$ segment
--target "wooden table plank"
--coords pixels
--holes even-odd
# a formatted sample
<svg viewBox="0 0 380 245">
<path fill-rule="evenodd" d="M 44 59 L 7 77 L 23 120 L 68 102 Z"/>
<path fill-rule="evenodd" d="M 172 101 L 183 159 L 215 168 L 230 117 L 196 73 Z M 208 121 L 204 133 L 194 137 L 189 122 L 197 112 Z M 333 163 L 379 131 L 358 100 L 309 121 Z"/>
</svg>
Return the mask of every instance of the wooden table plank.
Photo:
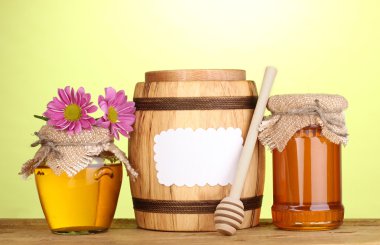
<svg viewBox="0 0 380 245">
<path fill-rule="evenodd" d="M 110 245 L 119 244 L 167 244 L 165 245 L 178 244 L 183 245 L 190 244 L 194 245 L 201 244 L 213 245 L 214 244 L 245 244 L 264 245 L 280 244 L 282 245 L 315 244 L 372 244 L 380 244 L 380 220 L 346 220 L 344 224 L 341 228 L 329 231 L 307 232 L 284 231 L 277 229 L 272 225 L 270 220 L 262 220 L 259 227 L 237 231 L 237 235 L 230 237 L 223 236 L 215 232 L 201 232 L 197 233 L 187 232 L 164 232 L 150 231 L 137 228 L 134 220 L 116 219 L 108 232 L 92 235 L 66 236 L 53 234 L 49 231 L 45 220 L 23 219 L 0 219 L 0 244 L 13 244 L 11 245 L 27 244 L 31 245 L 36 244 L 42 245 L 47 244 L 68 244 L 72 245 L 81 244 L 93 244 L 91 245 L 104 244 Z"/>
</svg>

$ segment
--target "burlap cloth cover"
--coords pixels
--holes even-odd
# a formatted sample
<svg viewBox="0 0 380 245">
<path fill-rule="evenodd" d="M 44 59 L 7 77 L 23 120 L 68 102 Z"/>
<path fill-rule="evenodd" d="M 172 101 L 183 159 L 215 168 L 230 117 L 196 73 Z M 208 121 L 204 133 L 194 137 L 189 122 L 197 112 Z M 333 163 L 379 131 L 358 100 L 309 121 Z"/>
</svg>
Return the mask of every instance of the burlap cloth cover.
<svg viewBox="0 0 380 245">
<path fill-rule="evenodd" d="M 347 144 L 348 138 L 344 115 L 343 111 L 347 108 L 348 104 L 347 100 L 343 97 L 338 95 L 314 94 L 301 94 L 297 95 L 278 95 L 270 97 L 268 103 L 267 108 L 273 113 L 269 117 L 265 117 L 259 129 L 259 139 L 261 143 L 268 146 L 271 150 L 276 149 L 282 152 L 290 138 L 299 130 L 305 127 L 313 125 L 321 126 L 323 135 L 332 142 L 336 144 Z"/>
<path fill-rule="evenodd" d="M 34 169 L 43 164 L 51 168 L 57 176 L 65 172 L 69 176 L 73 176 L 86 167 L 93 161 L 93 157 L 97 156 L 102 152 L 112 152 L 125 166 L 129 175 L 134 179 L 138 174 L 131 166 L 124 152 L 119 149 L 113 142 L 113 138 L 108 129 L 98 127 L 94 127 L 90 130 L 84 130 L 77 134 L 70 135 L 64 131 L 54 129 L 54 127 L 46 125 L 41 128 L 40 131 L 34 134 L 39 137 L 39 140 L 32 144 L 33 147 L 41 144 L 41 146 L 33 158 L 28 161 L 22 166 L 20 174 L 27 177 L 33 173 Z"/>
</svg>

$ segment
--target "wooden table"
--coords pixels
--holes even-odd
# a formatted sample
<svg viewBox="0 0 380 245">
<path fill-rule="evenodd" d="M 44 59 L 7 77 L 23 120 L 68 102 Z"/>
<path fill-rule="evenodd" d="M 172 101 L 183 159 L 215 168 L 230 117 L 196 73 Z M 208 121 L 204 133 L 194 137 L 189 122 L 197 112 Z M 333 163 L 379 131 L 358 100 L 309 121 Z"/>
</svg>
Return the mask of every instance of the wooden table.
<svg viewBox="0 0 380 245">
<path fill-rule="evenodd" d="M 244 244 L 259 245 L 263 244 L 267 245 L 276 244 L 285 245 L 290 244 L 294 245 L 303 244 L 380 244 L 380 220 L 346 220 L 344 224 L 341 228 L 329 231 L 309 232 L 299 232 L 278 230 L 272 225 L 270 220 L 263 220 L 258 227 L 250 229 L 241 230 L 234 236 L 229 237 L 223 236 L 215 232 L 203 232 L 199 233 L 183 232 L 161 232 L 138 229 L 134 221 L 135 220 L 115 219 L 111 229 L 107 232 L 94 235 L 87 235 L 71 236 L 55 235 L 50 232 L 44 220 L 24 219 L 0 219 L 0 245 L 12 244 L 10 245 L 26 244 L 31 245 L 36 244 L 40 245 L 67 244 L 71 245 L 80 244 L 90 244 L 94 245 L 99 244 L 104 244 L 108 245 L 121 244 L 127 245 L 134 244 L 162 244 L 169 245 L 174 244 L 178 245 L 194 244 L 192 245 L 205 244 L 209 245 L 216 244 Z"/>
</svg>

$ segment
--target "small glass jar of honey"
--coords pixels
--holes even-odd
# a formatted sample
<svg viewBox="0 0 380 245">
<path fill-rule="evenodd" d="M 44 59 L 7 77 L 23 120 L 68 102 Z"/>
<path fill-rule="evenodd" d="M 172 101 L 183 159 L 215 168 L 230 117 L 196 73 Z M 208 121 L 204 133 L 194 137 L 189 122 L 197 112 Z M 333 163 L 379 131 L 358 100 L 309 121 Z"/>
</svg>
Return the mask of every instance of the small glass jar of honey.
<svg viewBox="0 0 380 245">
<path fill-rule="evenodd" d="M 264 120 L 259 139 L 273 150 L 273 199 L 272 214 L 273 224 L 281 229 L 290 230 L 327 230 L 337 228 L 343 223 L 344 209 L 342 202 L 341 167 L 341 144 L 347 144 L 347 135 L 344 118 L 343 111 L 347 106 L 347 102 L 343 97 L 335 95 L 320 95 L 310 94 L 306 95 L 293 95 L 273 96 L 268 103 L 268 108 L 273 114 Z"/>
<path fill-rule="evenodd" d="M 332 143 L 321 134 L 321 127 L 315 126 L 310 126 L 297 131 L 294 135 L 288 142 L 284 150 L 280 153 L 276 148 L 273 152 L 273 201 L 272 212 L 273 222 L 278 228 L 293 230 L 324 230 L 336 228 L 343 223 L 344 209 L 342 204 L 341 179 L 341 145 Z"/>
</svg>

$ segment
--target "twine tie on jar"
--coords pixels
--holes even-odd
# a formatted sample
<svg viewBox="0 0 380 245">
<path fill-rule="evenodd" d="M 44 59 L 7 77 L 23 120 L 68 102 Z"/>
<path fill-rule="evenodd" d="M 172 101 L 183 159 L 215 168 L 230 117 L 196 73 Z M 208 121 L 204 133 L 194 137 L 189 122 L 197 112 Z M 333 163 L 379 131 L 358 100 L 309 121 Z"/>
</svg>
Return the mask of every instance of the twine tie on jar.
<svg viewBox="0 0 380 245">
<path fill-rule="evenodd" d="M 100 142 L 95 142 L 97 143 L 92 142 L 82 143 L 58 143 L 50 140 L 37 132 L 33 133 L 40 139 L 31 144 L 31 147 L 35 147 L 39 145 L 49 148 L 49 151 L 57 156 L 58 158 L 62 156 L 62 153 L 58 150 L 57 146 L 74 146 L 72 147 L 79 146 L 83 146 L 100 147 L 103 145 L 110 143 L 113 143 L 113 140 L 107 140 Z"/>
<path fill-rule="evenodd" d="M 57 145 L 53 142 L 46 139 L 39 135 L 38 132 L 36 132 L 33 134 L 40 138 L 38 140 L 31 144 L 31 147 L 36 147 L 39 145 L 47 147 L 48 150 L 45 152 L 48 154 L 55 154 L 59 159 L 61 156 L 61 152 L 57 149 Z"/>
</svg>

